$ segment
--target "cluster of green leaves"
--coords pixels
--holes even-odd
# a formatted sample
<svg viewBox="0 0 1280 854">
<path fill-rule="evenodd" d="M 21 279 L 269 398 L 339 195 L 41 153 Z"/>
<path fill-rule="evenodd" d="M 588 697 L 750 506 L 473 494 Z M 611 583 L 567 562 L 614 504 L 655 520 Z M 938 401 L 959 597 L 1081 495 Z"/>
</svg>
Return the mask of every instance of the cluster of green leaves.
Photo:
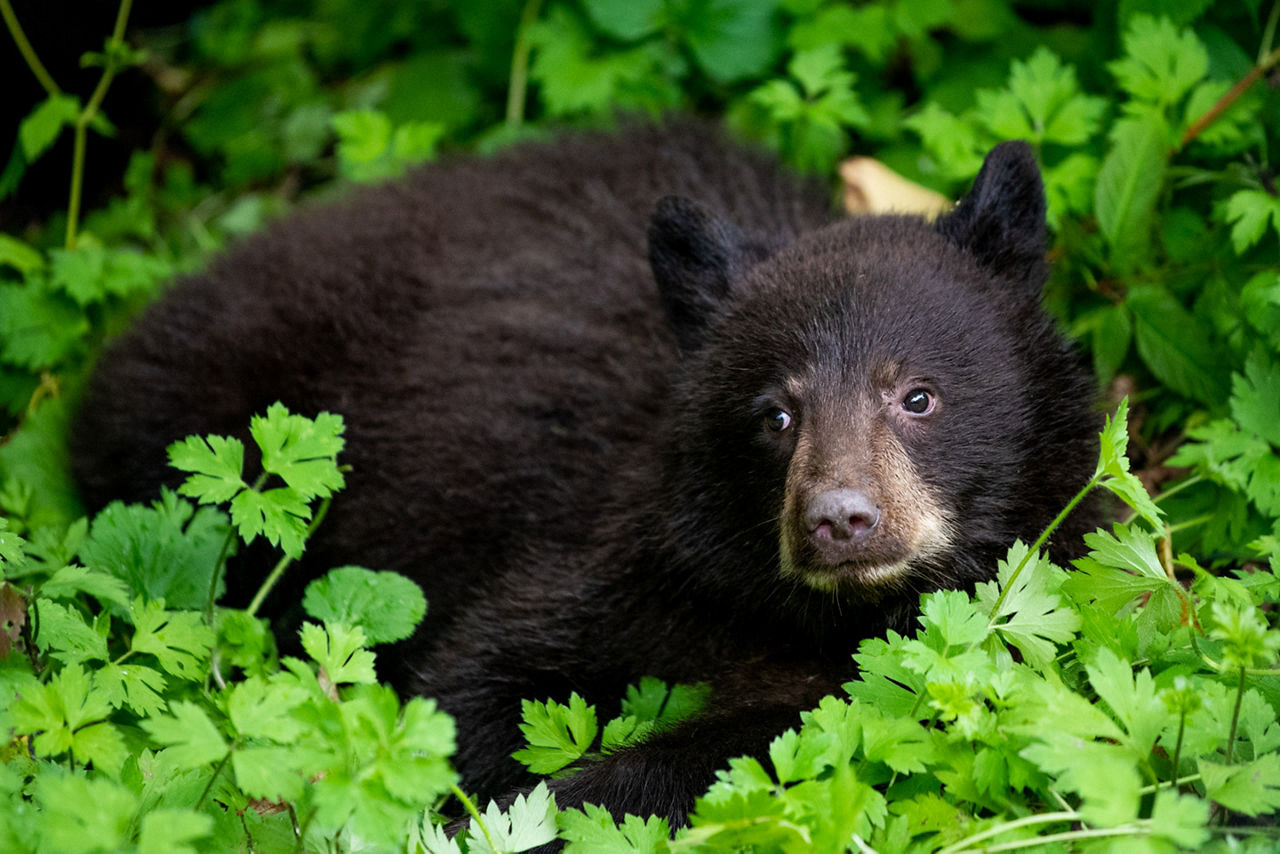
<svg viewBox="0 0 1280 854">
<path fill-rule="evenodd" d="M 1280 94 L 1259 82 L 1279 65 L 1280 3 L 1263 0 L 1063 4 L 1042 0 L 504 0 L 426 4 L 405 0 L 219 0 L 198 11 L 181 32 L 126 34 L 127 0 L 103 51 L 87 58 L 103 72 L 93 92 L 67 93 L 41 68 L 45 99 L 19 123 L 0 196 L 24 193 L 24 172 L 64 134 L 75 143 L 68 210 L 0 239 L 0 561 L 0 727 L 14 734 L 3 753 L 0 846 L 8 850 L 420 849 L 427 851 L 518 851 L 559 837 L 583 851 L 757 848 L 953 852 L 1057 845 L 1059 850 L 1272 850 L 1275 833 L 1239 820 L 1277 810 L 1276 577 L 1280 540 L 1280 206 L 1274 180 Z M 802 169 L 827 174 L 845 152 L 874 153 L 899 171 L 954 196 L 976 173 L 986 148 L 1006 137 L 1030 140 L 1044 169 L 1056 263 L 1047 301 L 1091 355 L 1100 381 L 1139 400 L 1131 428 L 1144 481 L 1163 487 L 1158 511 L 1124 461 L 1122 431 L 1108 430 L 1095 482 L 1132 506 L 1140 520 L 1089 537 L 1090 553 L 1066 576 L 1031 547 L 1016 546 L 991 586 L 926 599 L 917 637 L 869 640 L 847 698 L 829 698 L 761 761 L 735 761 L 673 842 L 664 821 L 630 817 L 618 825 L 600 808 L 559 812 L 547 788 L 482 813 L 452 785 L 449 722 L 422 699 L 403 704 L 373 682 L 371 645 L 403 637 L 422 616 L 421 594 L 399 576 L 343 567 L 307 588 L 302 659 L 280 659 L 256 607 L 299 552 L 343 478 L 331 462 L 341 445 L 340 421 L 266 413 L 251 433 L 264 450 L 264 477 L 246 475 L 237 442 L 193 437 L 172 452 L 194 479 L 150 505 L 114 505 L 87 521 L 70 478 L 64 439 L 74 392 L 98 347 L 169 278 L 331 180 L 379 181 L 450 148 L 487 150 L 555 124 L 608 122 L 616 109 L 711 111 Z M 626 746 L 694 705 L 697 690 L 641 683 L 619 718 L 602 726 L 581 699 L 527 703 L 523 760 L 545 774 Z M 166 104 L 166 129 L 133 155 L 115 200 L 82 212 L 82 186 L 93 173 L 95 136 L 116 133 L 101 105 L 115 75 L 146 71 Z M 284 554 L 248 610 L 217 608 L 226 561 L 239 543 L 262 536 Z M 431 811 L 449 791 L 473 814 L 470 828 L 449 840 Z"/>
<path fill-rule="evenodd" d="M 428 699 L 401 700 L 377 682 L 371 645 L 405 639 L 425 615 L 426 603 L 417 585 L 400 575 L 351 567 L 336 569 L 308 585 L 302 606 L 311 618 L 298 633 L 306 659 L 278 656 L 268 625 L 254 615 L 263 596 L 305 544 L 315 500 L 324 504 L 343 483 L 336 459 L 343 445 L 341 418 L 326 414 L 307 420 L 276 405 L 252 421 L 251 434 L 260 451 L 264 473 L 250 484 L 243 479 L 244 448 L 237 439 L 194 436 L 169 448 L 170 459 L 189 475 L 177 493 L 167 491 L 152 506 L 115 504 L 73 526 L 58 540 L 20 538 L 0 519 L 0 619 L 0 728 L 8 734 L 0 776 L 6 807 L 0 811 L 0 842 L 5 851 L 195 851 L 240 844 L 260 851 L 334 845 L 403 846 L 408 828 L 429 805 L 452 790 L 453 722 Z M 226 562 L 236 544 L 262 536 L 286 553 L 248 609 L 214 608 Z"/>
</svg>

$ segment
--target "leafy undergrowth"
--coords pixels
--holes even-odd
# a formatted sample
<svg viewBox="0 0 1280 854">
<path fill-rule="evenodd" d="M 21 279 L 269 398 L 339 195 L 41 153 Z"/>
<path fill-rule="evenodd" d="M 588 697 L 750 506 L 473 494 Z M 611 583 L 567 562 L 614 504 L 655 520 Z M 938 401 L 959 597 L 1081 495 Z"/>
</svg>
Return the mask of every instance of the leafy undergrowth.
<svg viewBox="0 0 1280 854">
<path fill-rule="evenodd" d="M 4 733 L 0 851 L 517 851 L 561 836 L 573 850 L 1132 851 L 1276 851 L 1280 797 L 1280 632 L 1280 196 L 1276 189 L 1280 2 L 972 0 L 507 0 L 427 4 L 409 0 L 219 0 L 175 30 L 129 32 L 126 0 L 103 50 L 86 57 L 102 77 L 93 92 L 66 91 L 38 62 L 40 43 L 22 49 L 45 94 L 21 123 L 0 182 L 0 200 L 44 201 L 31 166 L 72 141 L 68 201 L 0 233 L 0 727 Z M 1131 400 L 1105 432 L 1097 481 L 1134 509 L 1132 519 L 1088 538 L 1090 553 L 1073 567 L 1051 567 L 1035 545 L 1015 545 L 990 585 L 925 598 L 917 636 L 868 639 L 857 656 L 858 677 L 776 741 L 765 761 L 735 760 L 673 839 L 661 820 L 631 816 L 618 826 L 599 809 L 558 812 L 544 787 L 502 811 L 467 798 L 452 773 L 453 725 L 428 699 L 401 699 L 376 682 L 376 645 L 407 636 L 426 609 L 418 589 L 396 574 L 341 567 L 306 588 L 300 658 L 281 657 L 256 607 L 301 551 L 342 481 L 340 418 L 301 419 L 275 407 L 253 422 L 266 471 L 245 473 L 236 441 L 197 436 L 175 446 L 171 459 L 192 478 L 148 505 L 114 505 L 87 520 L 69 476 L 64 438 L 76 390 L 99 347 L 171 278 L 306 195 L 394 177 L 445 150 L 489 150 L 558 125 L 607 123 L 615 109 L 714 113 L 799 168 L 827 175 L 847 152 L 873 153 L 905 175 L 952 196 L 965 187 L 991 144 L 1013 136 L 1031 141 L 1046 175 L 1055 268 L 1045 299 L 1091 359 L 1108 398 Z M 538 773 L 567 774 L 581 757 L 619 749 L 697 709 L 702 689 L 643 680 L 626 696 L 621 718 L 603 723 L 581 698 L 527 698 L 523 760 Z M 94 173 L 115 83 L 130 75 L 152 83 L 163 112 L 120 177 Z M 280 549 L 280 562 L 247 610 L 220 607 L 227 557 L 256 537 Z M 466 814 L 472 824 L 450 841 L 437 816 Z M 94 206 L 88 189 L 120 178 L 117 194 Z M 0 0 L 7 29 L 19 36 L 9 0 Z"/>
</svg>

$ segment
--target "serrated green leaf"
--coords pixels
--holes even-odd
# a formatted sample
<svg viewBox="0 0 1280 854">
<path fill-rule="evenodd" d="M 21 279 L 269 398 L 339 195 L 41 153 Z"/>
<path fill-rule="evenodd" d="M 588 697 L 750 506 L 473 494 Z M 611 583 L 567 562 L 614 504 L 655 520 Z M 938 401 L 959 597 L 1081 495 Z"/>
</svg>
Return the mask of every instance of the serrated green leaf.
<svg viewBox="0 0 1280 854">
<path fill-rule="evenodd" d="M 1232 244 L 1236 254 L 1241 255 L 1261 240 L 1269 222 L 1273 230 L 1280 236 L 1280 196 L 1273 195 L 1263 190 L 1244 189 L 1236 192 L 1228 199 L 1225 210 L 1226 221 L 1232 225 L 1231 236 Z"/>
<path fill-rule="evenodd" d="M 201 503 L 221 503 L 229 500 L 247 487 L 242 478 L 244 451 L 243 443 L 237 439 L 211 435 L 206 437 L 190 436 L 169 446 L 167 450 L 169 465 L 182 471 L 191 473 L 178 490 L 180 494 L 195 498 Z"/>
<path fill-rule="evenodd" d="M 543 781 L 526 795 L 517 795 L 505 812 L 492 800 L 484 813 L 484 823 L 487 835 L 475 827 L 468 828 L 468 854 L 499 854 L 503 852 L 521 852 L 550 842 L 556 838 L 556 819 L 557 811 L 554 798 Z"/>
<path fill-rule="evenodd" d="M 305 729 L 304 724 L 290 713 L 309 698 L 308 692 L 295 682 L 280 679 L 269 683 L 266 679 L 252 676 L 232 687 L 227 699 L 227 715 L 237 734 L 243 738 L 262 738 L 287 743 L 294 742 Z"/>
<path fill-rule="evenodd" d="M 227 744 L 206 712 L 194 703 L 183 699 L 169 704 L 169 715 L 148 717 L 142 720 L 141 725 L 156 743 L 164 746 L 167 757 L 179 768 L 190 769 L 201 769 L 225 756 L 228 750 Z"/>
<path fill-rule="evenodd" d="M 109 722 L 99 722 L 76 730 L 72 737 L 71 750 L 77 762 L 91 765 L 95 770 L 103 772 L 110 776 L 117 776 L 130 753 L 119 729 Z"/>
<path fill-rule="evenodd" d="M 197 849 L 188 843 L 208 838 L 213 833 L 214 821 L 210 816 L 191 809 L 162 807 L 147 812 L 141 817 L 138 844 L 138 854 L 195 854 Z"/>
<path fill-rule="evenodd" d="M 337 623 L 322 627 L 310 622 L 304 624 L 300 632 L 301 641 L 304 649 L 323 669 L 331 683 L 375 683 L 374 654 L 364 648 L 366 641 L 363 631 L 358 627 L 352 627 Z"/>
<path fill-rule="evenodd" d="M 104 700 L 116 708 L 127 706 L 142 717 L 154 715 L 164 710 L 165 702 L 161 695 L 166 686 L 166 679 L 161 672 L 153 668 L 131 662 L 124 664 L 110 662 L 94 672 L 94 684 Z"/>
<path fill-rule="evenodd" d="M 78 555 L 84 564 L 106 571 L 96 573 L 128 588 L 123 605 L 128 606 L 128 598 L 139 595 L 152 600 L 164 599 L 171 607 L 181 609 L 203 608 L 207 601 L 218 560 L 227 542 L 229 523 L 225 513 L 208 507 L 198 509 L 168 489 L 164 489 L 159 500 L 145 506 L 113 502 L 96 515 L 88 537 L 80 546 Z M 223 585 L 220 578 L 215 600 L 221 593 Z M 234 548 L 227 547 L 226 555 L 234 555 Z"/>
<path fill-rule="evenodd" d="M 592 804 L 584 804 L 581 809 L 564 810 L 557 818 L 562 838 L 567 840 L 566 854 L 662 854 L 669 850 L 670 829 L 666 819 L 654 816 L 644 819 L 628 814 L 621 823 L 616 823 L 605 808 Z"/>
<path fill-rule="evenodd" d="M 131 605 L 130 614 L 136 630 L 130 646 L 133 653 L 154 655 L 165 672 L 188 681 L 198 681 L 204 678 L 203 665 L 207 662 L 214 639 L 213 631 L 204 624 L 202 614 L 194 611 L 166 611 L 162 600 L 147 602 L 139 598 Z"/>
<path fill-rule="evenodd" d="M 337 467 L 336 456 L 345 446 L 343 418 L 324 411 L 312 419 L 292 414 L 279 402 L 270 406 L 265 415 L 253 416 L 250 427 L 251 435 L 262 451 L 262 464 L 265 471 L 283 479 L 288 486 L 305 499 L 329 496 L 344 485 L 344 480 Z"/>
<path fill-rule="evenodd" d="M 1253 816 L 1280 809 L 1280 754 L 1268 753 L 1246 764 L 1231 766 L 1220 765 L 1201 758 L 1199 762 L 1200 774 L 1209 798 L 1232 810 Z"/>
<path fill-rule="evenodd" d="M 1219 407 L 1227 396 L 1224 362 L 1215 345 L 1216 338 L 1164 287 L 1134 286 L 1130 292 L 1126 303 L 1134 317 L 1137 348 L 1140 355 L 1155 376 L 1175 391 L 1211 407 Z"/>
<path fill-rule="evenodd" d="M 37 370 L 55 365 L 72 356 L 81 348 L 90 328 L 83 311 L 64 295 L 52 292 L 30 278 L 24 286 L 0 284 L 0 358 L 14 365 Z"/>
<path fill-rule="evenodd" d="M 1081 625 L 1080 615 L 1066 606 L 1056 592 L 1066 575 L 1051 564 L 1043 554 L 1038 554 L 1028 561 L 1016 578 L 1012 578 L 1013 571 L 1028 555 L 1029 547 L 1019 540 L 1010 549 L 1006 558 L 998 563 L 997 581 L 978 584 L 975 593 L 975 600 L 983 607 L 996 631 L 1020 650 L 1028 663 L 1036 667 L 1045 667 L 1057 656 L 1057 645 L 1070 642 Z M 997 612 L 993 609 L 1002 589 L 1006 592 Z"/>
<path fill-rule="evenodd" d="M 1121 120 L 1114 125 L 1111 135 L 1112 145 L 1099 170 L 1095 195 L 1095 209 L 1099 227 L 1110 248 L 1110 257 L 1113 264 L 1126 271 L 1141 266 L 1149 255 L 1155 205 L 1163 185 L 1168 162 L 1168 128 L 1156 118 Z"/>
<path fill-rule="evenodd" d="M 71 598 L 80 593 L 86 593 L 104 603 L 112 603 L 127 607 L 129 600 L 129 590 L 119 579 L 101 571 L 80 566 L 70 565 L 57 570 L 39 589 L 39 595 L 50 599 Z"/>
<path fill-rule="evenodd" d="M 561 769 L 580 758 L 592 745 L 598 732 L 598 724 L 594 707 L 590 706 L 576 692 L 571 694 L 568 706 L 552 700 L 544 702 L 522 700 L 522 721 L 520 727 L 528 746 L 512 755 L 535 774 L 550 774 Z"/>
<path fill-rule="evenodd" d="M 230 505 L 231 518 L 245 543 L 250 543 L 259 536 L 263 536 L 273 545 L 280 547 L 285 554 L 295 559 L 301 556 L 305 546 L 308 522 L 312 513 L 310 506 L 300 494 L 287 486 L 263 491 L 244 490 L 233 498 Z"/>
<path fill-rule="evenodd" d="M 1131 17 L 1123 38 L 1126 56 L 1107 65 L 1120 87 L 1134 97 L 1163 105 L 1175 104 L 1208 72 L 1208 55 L 1203 46 L 1190 30 L 1180 30 L 1165 17 L 1157 18 L 1144 14 Z"/>
<path fill-rule="evenodd" d="M 43 809 L 39 821 L 41 850 L 61 852 L 109 852 L 129 850 L 130 828 L 138 807 L 136 796 L 121 784 L 100 776 L 91 778 L 76 774 L 43 773 L 37 776 L 32 785 L 34 801 Z"/>
<path fill-rule="evenodd" d="M 231 755 L 231 768 L 240 789 L 250 797 L 289 802 L 295 801 L 302 796 L 306 781 L 303 770 L 299 763 L 299 752 L 294 746 L 264 745 L 254 745 L 236 749 Z"/>
<path fill-rule="evenodd" d="M 87 660 L 105 661 L 108 657 L 106 638 L 87 623 L 83 615 L 76 610 L 47 599 L 37 599 L 34 604 L 37 627 L 36 645 L 43 652 L 66 663 L 81 662 Z"/>
<path fill-rule="evenodd" d="M 1135 674 L 1130 663 L 1121 659 L 1110 649 L 1100 648 L 1085 665 L 1090 682 L 1101 699 L 1105 701 L 1129 734 L 1125 742 L 1134 751 L 1135 759 L 1141 760 L 1148 756 L 1160 732 L 1168 726 L 1176 726 L 1176 718 L 1157 696 L 1154 683 L 1148 668 L 1143 668 Z"/>
<path fill-rule="evenodd" d="M 420 586 L 403 575 L 390 571 L 376 572 L 358 567 L 340 567 L 309 583 L 303 598 L 303 608 L 308 615 L 323 622 L 361 626 L 370 644 L 388 643 L 409 637 L 425 615 L 427 604 Z"/>
</svg>

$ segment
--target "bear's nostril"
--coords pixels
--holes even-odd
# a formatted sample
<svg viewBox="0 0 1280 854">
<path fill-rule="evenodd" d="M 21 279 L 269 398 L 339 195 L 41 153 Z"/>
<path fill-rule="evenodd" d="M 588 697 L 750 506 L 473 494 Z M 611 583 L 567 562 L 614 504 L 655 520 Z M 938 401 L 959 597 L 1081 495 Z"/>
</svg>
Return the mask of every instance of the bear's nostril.
<svg viewBox="0 0 1280 854">
<path fill-rule="evenodd" d="M 855 542 L 867 539 L 880 520 L 880 509 L 865 492 L 859 489 L 841 488 L 826 491 L 814 497 L 805 512 L 805 522 L 813 538 L 820 541 Z"/>
</svg>

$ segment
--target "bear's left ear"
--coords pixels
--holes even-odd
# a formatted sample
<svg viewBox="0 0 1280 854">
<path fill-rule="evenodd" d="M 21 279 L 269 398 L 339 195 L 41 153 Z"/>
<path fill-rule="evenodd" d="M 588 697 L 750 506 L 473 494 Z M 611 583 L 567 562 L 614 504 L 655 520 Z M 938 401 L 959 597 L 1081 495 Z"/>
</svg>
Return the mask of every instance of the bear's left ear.
<svg viewBox="0 0 1280 854">
<path fill-rule="evenodd" d="M 1003 276 L 1025 284 L 1037 294 L 1047 278 L 1046 247 L 1046 205 L 1041 175 L 1031 147 L 1023 140 L 998 144 L 988 154 L 970 192 L 960 200 L 952 211 L 936 221 L 937 230 L 960 246 L 968 250 L 990 269 Z"/>
<path fill-rule="evenodd" d="M 729 297 L 733 278 L 756 259 L 747 239 L 740 229 L 730 221 L 716 216 L 692 200 L 678 196 L 666 196 L 659 201 L 648 230 L 648 254 L 662 303 L 682 351 L 687 352 L 699 348 L 707 324 Z"/>
</svg>

